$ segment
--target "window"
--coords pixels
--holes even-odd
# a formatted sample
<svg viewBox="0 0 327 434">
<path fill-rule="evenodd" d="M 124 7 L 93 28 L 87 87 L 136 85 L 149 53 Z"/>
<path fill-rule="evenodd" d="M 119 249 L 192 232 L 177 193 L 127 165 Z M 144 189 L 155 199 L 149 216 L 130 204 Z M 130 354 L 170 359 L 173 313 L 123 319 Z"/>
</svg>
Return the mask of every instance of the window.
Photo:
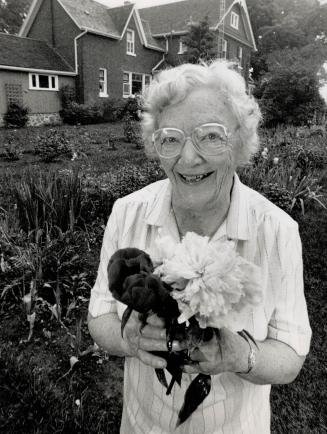
<svg viewBox="0 0 327 434">
<path fill-rule="evenodd" d="M 232 27 L 236 29 L 240 28 L 239 27 L 239 15 L 234 12 L 231 12 L 231 23 L 230 21 L 231 27 Z"/>
<path fill-rule="evenodd" d="M 107 69 L 105 68 L 100 68 L 99 71 L 99 96 L 102 97 L 108 97 L 107 86 Z"/>
<path fill-rule="evenodd" d="M 129 28 L 126 33 L 127 35 L 127 49 L 126 53 L 130 55 L 135 55 L 135 33 L 133 30 L 129 30 Z"/>
<path fill-rule="evenodd" d="M 58 76 L 54 75 L 40 74 L 34 73 L 30 73 L 29 76 L 29 88 L 35 90 L 49 90 L 58 91 Z"/>
<path fill-rule="evenodd" d="M 218 41 L 218 49 L 219 57 L 221 58 L 225 58 L 226 60 L 227 54 L 227 40 L 223 39 L 224 38 L 219 38 Z"/>
<path fill-rule="evenodd" d="M 242 65 L 243 51 L 242 47 L 239 46 L 237 49 L 237 56 L 239 63 L 239 65 Z"/>
<path fill-rule="evenodd" d="M 142 93 L 145 88 L 145 87 L 149 85 L 151 81 L 151 75 L 147 74 L 134 73 L 130 72 L 124 72 L 123 75 L 123 97 L 129 97 L 133 95 Z"/>
<path fill-rule="evenodd" d="M 180 38 L 179 43 L 179 47 L 178 54 L 182 54 L 186 53 L 188 49 L 187 45 L 183 42 L 183 38 Z"/>
</svg>

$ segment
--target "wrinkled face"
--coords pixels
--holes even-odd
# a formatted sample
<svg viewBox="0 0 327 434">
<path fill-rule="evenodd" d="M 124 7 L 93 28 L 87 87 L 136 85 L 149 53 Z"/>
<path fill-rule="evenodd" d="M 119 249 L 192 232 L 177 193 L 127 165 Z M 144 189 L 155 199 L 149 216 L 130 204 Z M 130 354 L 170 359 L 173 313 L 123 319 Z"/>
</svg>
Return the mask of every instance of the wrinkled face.
<svg viewBox="0 0 327 434">
<path fill-rule="evenodd" d="M 224 199 L 228 200 L 230 192 L 231 181 L 236 167 L 234 151 L 237 138 L 238 123 L 223 99 L 221 99 L 210 88 L 200 88 L 191 92 L 184 101 L 175 105 L 169 106 L 163 110 L 159 120 L 159 128 L 165 128 L 172 127 L 182 130 L 187 138 L 179 156 L 172 158 L 163 158 L 159 157 L 163 168 L 171 182 L 173 190 L 173 201 L 185 209 L 196 210 L 203 210 L 212 208 Z M 228 140 L 230 144 L 225 151 L 217 155 L 207 157 L 197 152 L 193 145 L 190 136 L 194 128 L 207 123 L 216 123 L 224 125 L 230 136 Z"/>
</svg>

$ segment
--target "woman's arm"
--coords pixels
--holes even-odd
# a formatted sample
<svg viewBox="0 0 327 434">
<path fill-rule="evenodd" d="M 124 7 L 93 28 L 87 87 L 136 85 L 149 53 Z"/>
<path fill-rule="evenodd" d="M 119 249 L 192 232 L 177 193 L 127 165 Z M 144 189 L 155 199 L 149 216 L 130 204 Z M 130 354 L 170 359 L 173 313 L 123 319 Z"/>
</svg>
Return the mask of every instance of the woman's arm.
<svg viewBox="0 0 327 434">
<path fill-rule="evenodd" d="M 284 384 L 292 382 L 298 374 L 306 357 L 297 354 L 291 347 L 284 343 L 273 339 L 267 339 L 261 342 L 257 342 L 258 348 L 256 350 L 254 344 L 250 344 L 255 350 L 255 363 L 252 370 L 247 374 L 241 374 L 248 371 L 248 359 L 250 348 L 248 343 L 239 335 L 224 328 L 220 330 L 221 339 L 219 343 L 214 339 L 200 347 L 200 349 L 193 352 L 191 358 L 199 363 L 194 366 L 185 366 L 185 372 L 192 373 L 202 372 L 208 374 L 217 374 L 225 372 L 231 372 L 236 373 L 246 380 L 256 384 Z"/>
</svg>

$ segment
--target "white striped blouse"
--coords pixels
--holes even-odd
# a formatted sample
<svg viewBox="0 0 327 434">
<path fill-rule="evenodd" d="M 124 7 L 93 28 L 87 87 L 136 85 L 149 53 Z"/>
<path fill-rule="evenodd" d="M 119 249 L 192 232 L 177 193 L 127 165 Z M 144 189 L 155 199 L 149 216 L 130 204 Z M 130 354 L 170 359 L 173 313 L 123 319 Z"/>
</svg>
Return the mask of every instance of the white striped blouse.
<svg viewBox="0 0 327 434">
<path fill-rule="evenodd" d="M 298 225 L 293 219 L 258 193 L 242 184 L 235 173 L 230 207 L 226 220 L 211 239 L 212 243 L 221 238 L 234 240 L 237 250 L 242 256 L 261 267 L 264 303 L 253 311 L 246 328 L 259 342 L 271 338 L 288 344 L 300 355 L 306 355 L 309 350 L 311 334 L 303 288 L 301 243 L 298 232 Z M 126 358 L 124 374 L 124 398 L 121 434 L 165 434 L 170 433 L 183 434 L 221 434 L 256 433 L 264 434 L 270 432 L 270 386 L 253 384 L 230 372 L 213 376 L 211 393 L 185 423 L 175 430 L 178 411 L 181 407 L 186 389 L 194 376 L 183 374 L 181 389 L 175 385 L 171 394 L 167 397 L 153 370 L 135 358 Z M 169 234 L 179 241 L 179 234 L 171 207 L 171 185 L 169 180 L 163 180 L 116 201 L 105 230 L 97 279 L 91 293 L 89 311 L 93 317 L 116 311 L 121 319 L 125 306 L 114 300 L 108 286 L 107 267 L 110 256 L 119 248 L 136 247 L 157 256 L 155 242 L 159 228 L 161 236 Z M 168 382 L 171 376 L 166 372 Z"/>
</svg>

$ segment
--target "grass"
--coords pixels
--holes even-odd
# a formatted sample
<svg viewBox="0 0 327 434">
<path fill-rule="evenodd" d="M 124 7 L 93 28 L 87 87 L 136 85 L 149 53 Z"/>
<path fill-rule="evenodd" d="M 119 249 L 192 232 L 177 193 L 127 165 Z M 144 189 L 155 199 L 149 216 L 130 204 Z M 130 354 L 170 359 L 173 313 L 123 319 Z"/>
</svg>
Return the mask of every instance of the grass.
<svg viewBox="0 0 327 434">
<path fill-rule="evenodd" d="M 0 232 L 0 293 L 5 294 L 0 301 L 0 431 L 6 433 L 118 433 L 122 407 L 122 360 L 94 350 L 87 352 L 93 344 L 87 330 L 86 317 L 89 292 L 96 273 L 105 217 L 95 206 L 94 222 L 72 234 L 65 233 L 60 240 L 51 237 L 46 246 L 33 235 L 33 242 L 23 233 L 13 204 L 12 185 L 21 180 L 26 168 L 36 173 L 56 173 L 61 181 L 66 171 L 79 170 L 88 181 L 88 186 L 95 184 L 103 191 L 115 187 L 111 193 L 118 196 L 140 187 L 148 180 L 159 176 L 154 166 L 146 167 L 144 152 L 124 141 L 122 123 L 73 127 L 65 126 L 59 128 L 73 145 L 79 157 L 73 161 L 66 156 L 45 164 L 34 151 L 39 136 L 48 133 L 48 128 L 34 128 L 11 131 L 0 129 L 0 223 L 11 236 L 6 244 Z M 299 224 L 303 245 L 305 289 L 313 335 L 311 351 L 297 380 L 289 385 L 272 387 L 272 433 L 321 433 L 327 431 L 326 376 L 327 272 L 326 238 L 327 234 L 327 211 L 314 201 L 305 197 L 305 215 L 301 214 L 301 207 L 295 207 L 292 214 Z M 287 181 L 291 162 L 297 158 L 299 146 L 309 147 L 318 153 L 326 147 L 321 137 L 298 140 L 292 127 L 262 134 L 263 147 L 268 145 L 270 160 L 259 159 L 254 168 L 242 170 L 242 178 L 259 189 L 266 182 L 269 194 L 283 205 L 288 196 L 275 189 L 269 189 L 269 185 L 277 182 L 277 187 Z M 30 324 L 27 320 L 27 306 L 22 303 L 22 298 L 28 291 L 35 275 L 49 285 L 39 288 L 39 300 L 32 300 L 37 313 L 32 338 L 27 340 Z M 304 164 L 311 181 L 317 177 L 322 188 L 319 192 L 325 197 L 327 185 L 327 177 L 323 159 L 325 155 L 316 157 L 305 154 Z M 34 260 L 33 271 L 22 261 L 15 269 L 12 264 L 12 244 L 23 254 L 34 246 L 39 257 Z M 5 146 L 7 142 L 23 150 L 21 158 L 13 161 L 5 160 Z M 62 320 L 58 320 L 58 310 L 52 309 L 59 297 L 63 305 Z M 109 135 L 117 137 L 117 150 L 112 150 L 108 142 Z M 53 221 L 59 222 L 60 207 L 53 207 Z M 19 278 L 19 284 L 4 292 L 4 287 Z M 280 157 L 280 166 L 276 168 L 272 163 L 272 157 Z M 71 356 L 78 357 L 79 362 L 71 368 L 70 361 Z M 99 200 L 99 196 L 91 196 L 89 206 Z M 48 203 L 54 194 L 48 191 Z M 59 282 L 59 294 L 56 285 L 52 282 Z"/>
</svg>

